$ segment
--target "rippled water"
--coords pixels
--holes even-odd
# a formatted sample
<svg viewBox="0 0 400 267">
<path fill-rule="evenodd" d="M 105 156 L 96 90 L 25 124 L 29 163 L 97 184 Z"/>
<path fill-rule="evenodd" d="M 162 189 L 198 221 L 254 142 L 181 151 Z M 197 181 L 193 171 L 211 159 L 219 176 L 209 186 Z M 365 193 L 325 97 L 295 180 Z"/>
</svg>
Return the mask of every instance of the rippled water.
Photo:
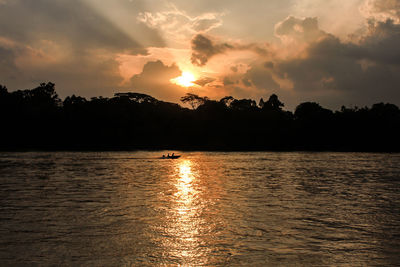
<svg viewBox="0 0 400 267">
<path fill-rule="evenodd" d="M 258 266 L 319 265 L 400 265 L 400 154 L 318 153 L 186 153 L 179 160 L 166 160 L 154 159 L 162 152 L 47 153 L 0 153 L 0 266 L 30 265 L 150 266 L 169 265 L 249 265 Z"/>
</svg>

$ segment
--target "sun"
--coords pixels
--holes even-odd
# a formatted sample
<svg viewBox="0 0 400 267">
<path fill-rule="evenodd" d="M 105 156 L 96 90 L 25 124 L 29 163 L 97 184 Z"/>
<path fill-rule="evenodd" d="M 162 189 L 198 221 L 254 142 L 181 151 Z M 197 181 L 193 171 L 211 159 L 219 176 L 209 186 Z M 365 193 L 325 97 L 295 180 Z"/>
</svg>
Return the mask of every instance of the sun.
<svg viewBox="0 0 400 267">
<path fill-rule="evenodd" d="M 177 77 L 178 78 L 171 79 L 171 83 L 172 82 L 183 87 L 189 87 L 194 86 L 196 85 L 192 82 L 196 81 L 195 75 L 190 72 L 186 71 L 185 71 L 183 72 L 182 72 L 181 76 Z"/>
</svg>

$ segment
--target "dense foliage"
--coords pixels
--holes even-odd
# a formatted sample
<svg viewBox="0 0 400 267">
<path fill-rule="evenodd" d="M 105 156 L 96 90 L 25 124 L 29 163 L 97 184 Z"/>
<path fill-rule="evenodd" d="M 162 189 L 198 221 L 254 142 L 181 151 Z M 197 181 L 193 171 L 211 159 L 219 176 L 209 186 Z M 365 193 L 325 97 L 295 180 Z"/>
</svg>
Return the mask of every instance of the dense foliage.
<svg viewBox="0 0 400 267">
<path fill-rule="evenodd" d="M 225 97 L 217 101 L 191 94 L 184 96 L 181 100 L 193 109 L 189 109 L 176 104 L 160 101 L 148 95 L 136 93 L 120 93 L 111 98 L 96 97 L 89 100 L 73 95 L 61 101 L 57 94 L 53 83 L 43 83 L 38 88 L 8 92 L 6 87 L 0 85 L 0 107 L 1 117 L 0 150 L 16 150 L 39 149 L 47 150 L 60 149 L 72 150 L 129 149 L 179 149 L 202 150 L 321 150 L 344 151 L 400 151 L 400 109 L 392 104 L 378 103 L 369 108 L 343 108 L 339 111 L 333 112 L 313 102 L 301 103 L 293 113 L 282 109 L 284 105 L 274 94 L 265 102 L 262 98 L 258 104 L 253 100 Z"/>
</svg>

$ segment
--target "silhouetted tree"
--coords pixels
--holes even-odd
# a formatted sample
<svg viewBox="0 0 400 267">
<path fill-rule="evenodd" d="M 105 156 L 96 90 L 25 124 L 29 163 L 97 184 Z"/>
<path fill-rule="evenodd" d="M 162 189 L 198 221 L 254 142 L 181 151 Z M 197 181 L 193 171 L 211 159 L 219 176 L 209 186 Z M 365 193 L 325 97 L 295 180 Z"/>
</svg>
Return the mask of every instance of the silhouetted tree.
<svg viewBox="0 0 400 267">
<path fill-rule="evenodd" d="M 116 92 L 115 97 L 122 98 L 126 98 L 132 101 L 139 103 L 149 103 L 154 104 L 158 102 L 158 100 L 153 97 L 146 94 L 129 92 L 127 93 L 117 93 Z"/>
<path fill-rule="evenodd" d="M 40 106 L 58 107 L 60 105 L 61 101 L 58 97 L 58 96 L 55 90 L 55 84 L 50 82 L 46 83 L 41 83 L 40 86 L 32 90 L 26 90 L 26 91 L 30 96 L 32 98 L 32 102 Z"/>
<path fill-rule="evenodd" d="M 0 112 L 4 107 L 5 109 L 5 105 L 7 105 L 8 99 L 9 94 L 7 88 L 4 86 L 0 85 L 0 105 L 3 105 L 1 106 L 0 107 Z"/>
<path fill-rule="evenodd" d="M 231 103 L 235 100 L 232 96 L 227 96 L 225 97 L 220 99 L 220 103 L 223 103 L 226 107 L 230 107 Z"/>
<path fill-rule="evenodd" d="M 87 100 L 85 98 L 78 96 L 73 95 L 71 96 L 66 97 L 63 103 L 64 108 L 72 106 L 77 106 L 75 105 L 82 106 L 87 103 Z"/>
<path fill-rule="evenodd" d="M 313 149 L 311 150 L 326 149 L 332 149 L 334 143 L 335 133 L 335 128 L 333 118 L 333 112 L 320 106 L 318 103 L 312 102 L 305 102 L 296 107 L 295 113 L 294 113 L 296 125 L 295 131 L 296 133 L 297 142 L 301 148 L 306 150 Z"/>
<path fill-rule="evenodd" d="M 332 115 L 332 111 L 329 110 L 322 107 L 317 103 L 313 102 L 304 102 L 306 103 L 302 103 L 296 107 L 294 115 L 295 115 L 296 119 L 301 120 L 322 120 L 326 118 L 328 116 Z"/>
<path fill-rule="evenodd" d="M 88 100 L 82 97 L 73 95 L 66 97 L 62 103 L 57 94 L 53 83 L 42 83 L 37 88 L 9 92 L 5 86 L 0 86 L 0 111 L 1 117 L 0 150 L 9 149 L 170 149 L 229 150 L 334 150 L 369 151 L 400 151 L 400 109 L 394 104 L 377 103 L 370 108 L 342 108 L 334 113 L 314 102 L 301 103 L 293 113 L 282 109 L 284 105 L 276 95 L 271 95 L 266 103 L 262 98 L 258 106 L 253 99 L 236 99 L 231 96 L 224 97 L 218 101 L 192 94 L 188 94 L 181 98 L 182 102 L 191 106 L 192 110 L 182 107 L 178 104 L 161 101 L 149 95 L 131 92 L 115 94 L 113 98 L 95 97 Z"/>
<path fill-rule="evenodd" d="M 284 104 L 279 100 L 277 95 L 276 94 L 272 94 L 267 102 L 261 101 L 262 99 L 260 101 L 260 106 L 262 103 L 262 108 L 266 110 L 273 110 L 277 111 L 282 110 L 282 107 L 284 107 Z"/>
<path fill-rule="evenodd" d="M 264 98 L 260 98 L 258 106 L 262 109 L 264 107 L 265 103 L 263 99 Z"/>
<path fill-rule="evenodd" d="M 8 93 L 8 91 L 6 87 L 0 84 L 0 97 L 3 96 L 7 95 Z"/>
<path fill-rule="evenodd" d="M 253 110 L 257 108 L 257 105 L 255 101 L 250 99 L 241 99 L 239 100 L 235 99 L 231 102 L 230 106 L 232 109 L 239 110 Z"/>
<path fill-rule="evenodd" d="M 195 94 L 189 93 L 187 93 L 186 96 L 182 97 L 181 98 L 181 102 L 183 102 L 184 104 L 188 104 L 193 108 L 191 109 L 195 109 L 209 100 L 208 97 L 201 97 Z"/>
</svg>

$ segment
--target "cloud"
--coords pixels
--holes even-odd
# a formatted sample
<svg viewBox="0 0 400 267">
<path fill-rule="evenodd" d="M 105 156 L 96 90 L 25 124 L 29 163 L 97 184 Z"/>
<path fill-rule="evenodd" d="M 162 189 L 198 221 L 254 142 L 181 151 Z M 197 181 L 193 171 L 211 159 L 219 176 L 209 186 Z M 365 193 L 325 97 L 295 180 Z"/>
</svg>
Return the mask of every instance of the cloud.
<svg viewBox="0 0 400 267">
<path fill-rule="evenodd" d="M 144 84 L 148 84 L 150 83 L 156 86 L 161 85 L 173 78 L 177 77 L 182 73 L 176 65 L 166 66 L 162 61 L 158 60 L 159 61 L 151 61 L 145 64 L 143 68 L 142 73 L 135 75 L 131 78 L 131 81 L 134 86 L 141 87 L 145 87 Z"/>
<path fill-rule="evenodd" d="M 200 86 L 204 86 L 213 82 L 217 79 L 209 77 L 208 77 L 204 77 L 202 78 L 197 80 L 192 83 L 199 85 Z"/>
<path fill-rule="evenodd" d="M 366 0 L 295 0 L 292 5 L 289 12 L 292 16 L 299 18 L 313 18 L 317 17 L 321 29 L 345 40 L 349 34 L 352 34 L 360 28 L 360 25 L 364 25 L 365 18 L 360 11 L 360 7 Z"/>
<path fill-rule="evenodd" d="M 396 0 L 367 0 L 364 5 L 364 6 L 361 7 L 361 11 L 364 13 L 367 18 L 372 18 L 376 20 L 383 21 L 387 21 L 385 20 L 390 19 L 398 23 L 400 22 L 400 1 Z"/>
<path fill-rule="evenodd" d="M 194 65 L 201 66 L 205 65 L 210 58 L 218 54 L 224 53 L 226 51 L 230 49 L 233 50 L 234 48 L 233 46 L 227 43 L 218 44 L 214 44 L 210 39 L 201 34 L 197 34 L 192 40 L 192 54 L 191 61 Z"/>
<path fill-rule="evenodd" d="M 176 102 L 188 89 L 170 83 L 170 79 L 181 75 L 178 67 L 204 76 L 197 81 L 194 89 L 211 97 L 221 94 L 236 93 L 245 97 L 256 96 L 267 97 L 272 92 L 283 96 L 294 103 L 304 100 L 320 101 L 333 107 L 337 104 L 365 104 L 378 101 L 400 102 L 399 88 L 400 58 L 399 0 L 302 0 L 298 1 L 284 0 L 258 1 L 256 5 L 250 5 L 237 1 L 222 0 L 217 2 L 209 0 L 188 2 L 183 0 L 166 1 L 118 0 L 111 1 L 79 0 L 0 0 L 0 81 L 11 89 L 32 88 L 40 82 L 49 80 L 55 82 L 61 97 L 74 93 L 89 96 L 99 95 L 111 96 L 115 91 L 128 90 L 152 94 L 156 97 Z M 367 19 L 358 14 L 350 15 L 362 1 L 363 5 L 362 12 Z M 350 39 L 346 37 L 349 32 L 358 38 Z M 265 16 L 267 10 L 275 10 Z M 317 17 L 321 18 L 322 28 Z"/>
<path fill-rule="evenodd" d="M 58 92 L 62 96 L 73 94 L 79 94 L 87 97 L 99 95 L 111 96 L 118 88 L 122 81 L 117 58 L 119 54 L 142 55 L 147 54 L 147 49 L 141 45 L 140 41 L 134 39 L 82 0 L 15 0 L 2 2 L 0 9 L 0 53 L 1 54 L 0 81 L 12 90 L 24 88 L 31 88 L 44 81 L 51 81 L 56 83 Z M 155 30 L 148 29 L 149 35 L 155 36 Z M 153 44 L 163 45 L 160 39 Z"/>
<path fill-rule="evenodd" d="M 315 98 L 324 95 L 327 99 L 330 95 L 329 104 L 333 105 L 342 103 L 353 104 L 371 104 L 378 101 L 400 101 L 400 78 L 397 73 L 400 69 L 400 53 L 398 49 L 400 45 L 400 25 L 394 23 L 390 20 L 386 21 L 371 24 L 368 33 L 357 43 L 345 42 L 332 35 L 325 35 L 321 38 L 310 42 L 301 56 L 281 60 L 277 60 L 274 64 L 274 72 L 282 79 L 286 79 L 293 83 L 293 90 L 298 93 L 306 95 L 313 94 Z"/>
<path fill-rule="evenodd" d="M 274 80 L 272 76 L 272 72 L 270 70 L 266 69 L 264 65 L 254 65 L 245 73 L 244 77 L 245 85 L 249 86 L 249 84 L 251 84 L 258 88 L 260 90 L 273 91 L 277 91 L 275 90 L 280 89 L 280 85 Z"/>
<path fill-rule="evenodd" d="M 259 55 L 265 56 L 269 54 L 269 48 L 267 44 L 264 44 L 264 46 L 251 43 L 249 44 L 231 43 L 225 42 L 221 43 L 215 42 L 208 37 L 202 34 L 198 34 L 193 38 L 191 42 L 192 46 L 192 53 L 191 60 L 192 64 L 198 66 L 202 66 L 206 65 L 209 60 L 216 55 L 224 53 L 228 51 L 251 51 Z"/>
<path fill-rule="evenodd" d="M 235 84 L 234 80 L 233 82 L 229 77 L 224 77 L 223 82 L 224 86 L 227 86 Z"/>
<path fill-rule="evenodd" d="M 280 77 L 284 78 L 285 76 L 294 83 L 294 90 L 299 91 L 313 91 L 333 89 L 350 90 L 353 86 L 347 82 L 354 81 L 360 77 L 362 71 L 361 67 L 357 62 L 360 58 L 354 55 L 350 47 L 340 42 L 340 40 L 334 37 L 327 37 L 320 41 L 314 43 L 307 48 L 307 56 L 303 57 L 287 59 L 275 63 L 275 70 Z"/>
<path fill-rule="evenodd" d="M 331 108 L 337 108 L 341 105 L 369 105 L 380 101 L 400 103 L 400 62 L 400 25 L 391 20 L 369 22 L 368 31 L 355 42 L 346 41 L 319 29 L 317 18 L 299 18 L 289 17 L 276 26 L 276 34 L 282 39 L 282 44 L 275 49 L 273 53 L 255 58 L 246 72 L 226 75 L 223 80 L 226 87 L 232 87 L 239 81 L 241 88 L 250 95 L 257 95 L 261 96 L 273 93 L 284 96 L 284 100 L 288 102 L 290 107 L 302 101 L 318 101 Z M 287 49 L 296 49 L 296 53 L 287 53 Z"/>
<path fill-rule="evenodd" d="M 174 78 L 179 77 L 182 73 L 180 69 L 174 64 L 170 66 L 164 65 L 163 61 L 157 60 L 159 61 L 151 61 L 145 64 L 141 73 L 133 76 L 130 81 L 131 88 L 126 89 L 135 92 L 140 92 L 144 93 L 149 94 L 159 99 L 177 102 L 179 101 L 179 98 L 185 94 L 185 88 L 171 83 L 170 80 Z"/>
<path fill-rule="evenodd" d="M 205 33 L 222 25 L 222 19 L 223 13 L 209 12 L 193 17 L 180 10 L 174 4 L 168 4 L 170 10 L 158 12 L 142 12 L 137 16 L 137 20 L 142 23 L 153 29 L 161 29 L 164 34 L 171 44 L 186 45 L 187 40 L 194 34 L 201 33 Z"/>
<path fill-rule="evenodd" d="M 50 56 L 45 54 L 40 50 L 33 49 L 24 45 L 12 43 L 12 46 L 4 46 L 4 44 L 0 44 L 0 59 L 1 57 L 0 77 L 1 81 L 11 89 L 20 89 L 31 88 L 42 82 L 48 81 L 52 81 L 56 82 L 58 91 L 62 97 L 72 94 L 79 94 L 87 97 L 97 95 L 111 95 L 113 90 L 122 80 L 119 74 L 119 66 L 115 61 L 113 55 L 104 50 L 88 52 L 81 54 L 79 58 L 74 56 L 62 55 L 54 55 Z"/>
<path fill-rule="evenodd" d="M 212 14 L 208 14 L 206 15 L 201 17 L 194 20 L 193 25 L 193 27 L 194 31 L 199 32 L 206 32 L 211 31 L 209 30 L 219 27 L 221 24 L 222 26 L 222 20 L 218 18 L 217 17 L 216 15 Z"/>
<path fill-rule="evenodd" d="M 323 37 L 326 33 L 319 29 L 318 23 L 318 19 L 314 17 L 315 18 L 307 18 L 301 19 L 290 16 L 275 26 L 275 35 L 281 39 L 285 43 L 295 42 L 296 43 L 302 43 L 306 42 L 306 43 L 317 40 L 319 38 Z"/>
<path fill-rule="evenodd" d="M 147 51 L 136 41 L 131 38 L 103 17 L 99 15 L 81 1 L 73 0 L 74 1 L 60 0 L 37 0 L 33 1 L 25 0 L 16 0 L 3 5 L 0 9 L 0 36 L 12 39 L 17 41 L 34 45 L 35 41 L 42 40 L 51 40 L 64 43 L 70 47 L 82 50 L 91 48 L 98 49 L 98 48 L 116 51 L 124 51 L 133 54 L 144 53 Z"/>
<path fill-rule="evenodd" d="M 14 42 L 5 38 L 0 38 L 0 71 L 2 82 L 8 81 L 12 81 L 16 82 L 20 78 L 21 74 L 15 62 L 15 57 L 16 59 L 17 54 L 26 54 L 26 51 L 24 51 L 24 48 L 19 46 Z"/>
<path fill-rule="evenodd" d="M 400 24 L 396 24 L 390 19 L 383 22 L 379 21 L 375 23 L 371 22 L 369 26 L 369 33 L 362 38 L 360 45 L 362 49 L 366 50 L 366 58 L 370 60 L 386 64 L 393 64 L 400 65 Z"/>
<path fill-rule="evenodd" d="M 232 72 L 238 72 L 238 67 L 237 66 L 233 66 L 230 68 Z"/>
</svg>

